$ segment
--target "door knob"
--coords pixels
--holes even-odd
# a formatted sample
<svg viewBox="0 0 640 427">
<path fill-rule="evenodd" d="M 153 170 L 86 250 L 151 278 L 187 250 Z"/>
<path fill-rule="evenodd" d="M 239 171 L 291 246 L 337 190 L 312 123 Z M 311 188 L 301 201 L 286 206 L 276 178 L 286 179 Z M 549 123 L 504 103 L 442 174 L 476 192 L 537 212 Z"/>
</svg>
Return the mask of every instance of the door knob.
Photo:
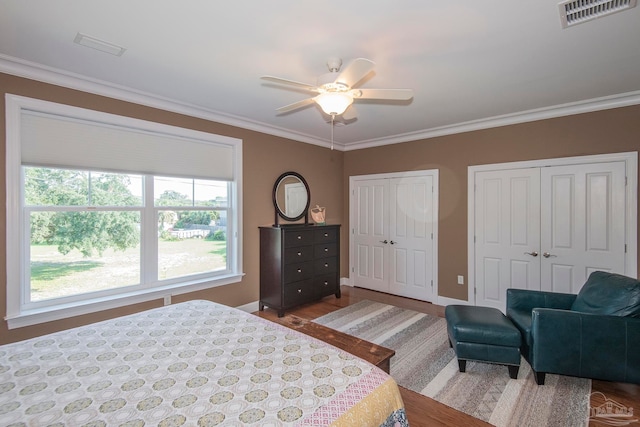
<svg viewBox="0 0 640 427">
<path fill-rule="evenodd" d="M 392 245 L 397 243 L 398 242 L 394 242 L 392 239 L 390 242 L 391 245 L 392 243 Z"/>
<path fill-rule="evenodd" d="M 382 241 L 379 241 L 384 244 L 387 244 L 388 242 L 386 239 Z"/>
<path fill-rule="evenodd" d="M 557 257 L 557 255 L 554 255 L 547 252 L 544 252 L 543 255 L 543 257 L 547 258 L 552 257 Z"/>
<path fill-rule="evenodd" d="M 534 251 L 532 252 L 524 252 L 525 254 L 530 255 L 534 257 L 537 257 L 538 256 L 538 252 Z"/>
</svg>

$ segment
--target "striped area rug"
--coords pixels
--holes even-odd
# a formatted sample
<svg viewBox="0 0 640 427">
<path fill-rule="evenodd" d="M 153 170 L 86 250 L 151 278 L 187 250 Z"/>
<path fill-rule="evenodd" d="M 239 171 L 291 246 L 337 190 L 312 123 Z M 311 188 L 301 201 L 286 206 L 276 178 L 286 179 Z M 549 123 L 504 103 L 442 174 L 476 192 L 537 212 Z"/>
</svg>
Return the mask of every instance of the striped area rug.
<svg viewBox="0 0 640 427">
<path fill-rule="evenodd" d="M 314 320 L 314 322 L 395 350 L 397 354 L 391 359 L 390 372 L 399 385 L 432 398 L 446 405 L 497 426 L 586 426 L 589 413 L 590 380 L 547 374 L 544 386 L 536 386 L 530 366 L 523 358 L 517 380 L 510 379 L 507 367 L 485 363 L 467 362 L 466 373 L 460 373 L 454 351 L 449 347 L 445 319 L 380 303 L 364 300 Z"/>
</svg>

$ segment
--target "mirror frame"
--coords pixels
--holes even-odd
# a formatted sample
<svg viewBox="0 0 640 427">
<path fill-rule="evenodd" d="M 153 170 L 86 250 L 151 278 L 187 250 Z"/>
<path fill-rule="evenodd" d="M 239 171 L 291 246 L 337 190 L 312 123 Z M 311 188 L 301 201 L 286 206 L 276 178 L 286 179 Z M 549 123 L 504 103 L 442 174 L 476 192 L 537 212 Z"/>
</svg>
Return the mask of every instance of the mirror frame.
<svg viewBox="0 0 640 427">
<path fill-rule="evenodd" d="M 297 221 L 304 217 L 305 219 L 304 225 L 309 225 L 308 214 L 310 203 L 310 189 L 305 179 L 298 172 L 289 171 L 280 175 L 276 180 L 273 187 L 273 193 L 272 195 L 275 212 L 275 221 L 274 226 L 279 227 L 279 217 L 286 221 Z M 301 181 L 305 187 L 307 194 L 307 199 L 305 207 L 301 214 L 295 217 L 289 217 L 279 208 L 277 200 L 277 192 L 278 188 L 284 179 L 293 176 Z"/>
</svg>

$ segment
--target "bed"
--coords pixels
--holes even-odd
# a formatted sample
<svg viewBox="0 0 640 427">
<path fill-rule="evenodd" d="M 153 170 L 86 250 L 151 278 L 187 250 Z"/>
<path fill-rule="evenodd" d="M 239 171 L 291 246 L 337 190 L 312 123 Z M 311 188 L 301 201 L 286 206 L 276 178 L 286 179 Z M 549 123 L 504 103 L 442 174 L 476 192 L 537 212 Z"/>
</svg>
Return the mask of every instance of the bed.
<svg viewBox="0 0 640 427">
<path fill-rule="evenodd" d="M 312 426 L 408 426 L 397 384 L 391 377 L 371 364 L 316 339 L 240 310 L 207 301 L 198 300 L 168 306 L 15 343 L 0 346 L 0 426 L 118 426 L 127 427 L 150 426 L 283 425 Z"/>
</svg>

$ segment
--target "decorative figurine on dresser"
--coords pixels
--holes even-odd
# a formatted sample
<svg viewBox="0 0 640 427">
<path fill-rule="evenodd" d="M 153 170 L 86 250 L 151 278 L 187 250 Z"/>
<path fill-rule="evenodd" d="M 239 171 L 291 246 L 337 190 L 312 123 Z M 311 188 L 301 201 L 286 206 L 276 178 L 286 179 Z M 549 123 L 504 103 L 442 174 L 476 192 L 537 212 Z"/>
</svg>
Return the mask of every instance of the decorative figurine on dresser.
<svg viewBox="0 0 640 427">
<path fill-rule="evenodd" d="M 307 183 L 301 175 L 295 172 L 285 172 L 276 180 L 273 190 L 273 200 L 275 211 L 275 222 L 273 226 L 260 227 L 260 295 L 259 308 L 261 312 L 265 306 L 277 310 L 278 317 L 282 317 L 287 309 L 334 294 L 340 299 L 339 272 L 339 247 L 340 225 L 311 225 L 308 219 L 310 199 L 310 191 Z M 298 221 L 304 217 L 305 223 L 280 224 L 280 218 L 286 221 Z"/>
</svg>

